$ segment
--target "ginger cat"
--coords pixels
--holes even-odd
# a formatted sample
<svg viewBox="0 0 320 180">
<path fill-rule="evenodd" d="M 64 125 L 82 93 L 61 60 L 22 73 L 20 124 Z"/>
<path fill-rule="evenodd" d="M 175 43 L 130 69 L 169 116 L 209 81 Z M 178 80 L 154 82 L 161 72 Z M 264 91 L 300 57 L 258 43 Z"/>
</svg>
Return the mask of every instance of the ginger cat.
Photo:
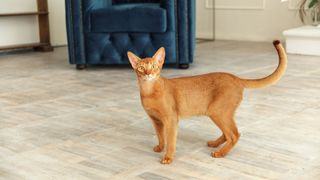
<svg viewBox="0 0 320 180">
<path fill-rule="evenodd" d="M 225 143 L 223 147 L 218 150 L 211 153 L 213 157 L 217 158 L 225 156 L 237 142 L 240 136 L 234 118 L 235 112 L 242 99 L 244 88 L 261 88 L 275 83 L 281 78 L 285 71 L 287 66 L 287 59 L 285 51 L 279 40 L 273 42 L 279 56 L 279 64 L 276 70 L 270 75 L 264 78 L 251 80 L 247 79 L 242 79 L 234 75 L 226 73 L 213 73 L 194 76 L 169 79 L 159 76 L 165 59 L 165 48 L 160 48 L 152 58 L 141 59 L 132 53 L 128 51 L 128 57 L 133 68 L 137 75 L 140 89 L 140 94 L 143 107 L 151 119 L 158 138 L 159 144 L 154 147 L 154 152 L 161 152 L 165 146 L 165 141 L 167 144 L 165 156 L 161 160 L 161 164 L 170 164 L 173 160 L 176 148 L 176 144 L 177 130 L 179 119 L 191 116 L 198 116 L 202 115 L 209 116 L 212 120 L 221 130 L 222 134 L 218 139 L 208 142 L 208 147 L 217 147 Z"/>
</svg>

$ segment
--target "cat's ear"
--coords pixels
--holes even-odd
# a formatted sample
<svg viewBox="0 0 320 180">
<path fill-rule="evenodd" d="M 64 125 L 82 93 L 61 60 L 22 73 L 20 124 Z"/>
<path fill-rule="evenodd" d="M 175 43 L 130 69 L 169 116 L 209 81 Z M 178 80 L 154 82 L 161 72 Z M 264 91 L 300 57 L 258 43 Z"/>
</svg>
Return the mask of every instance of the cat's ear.
<svg viewBox="0 0 320 180">
<path fill-rule="evenodd" d="M 131 52 L 129 51 L 128 50 L 127 55 L 129 60 L 134 70 L 135 69 L 137 68 L 138 61 L 142 60 L 137 56 Z"/>
<path fill-rule="evenodd" d="M 159 48 L 155 54 L 154 53 L 153 59 L 158 62 L 158 64 L 162 65 L 164 63 L 165 57 L 165 49 L 166 48 L 163 47 Z"/>
</svg>

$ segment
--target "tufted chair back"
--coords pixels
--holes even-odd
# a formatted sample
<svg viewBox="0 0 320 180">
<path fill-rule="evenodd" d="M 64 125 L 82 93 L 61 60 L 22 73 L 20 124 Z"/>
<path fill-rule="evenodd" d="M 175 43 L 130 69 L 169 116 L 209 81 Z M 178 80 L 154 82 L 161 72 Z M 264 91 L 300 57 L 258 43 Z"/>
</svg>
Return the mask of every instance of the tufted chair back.
<svg viewBox="0 0 320 180">
<path fill-rule="evenodd" d="M 131 51 L 141 57 L 151 57 L 159 47 L 166 47 L 166 64 L 187 64 L 192 63 L 194 53 L 194 28 L 195 0 L 66 0 L 66 11 L 69 54 L 69 63 L 79 65 L 88 64 L 128 64 L 127 51 Z"/>
</svg>

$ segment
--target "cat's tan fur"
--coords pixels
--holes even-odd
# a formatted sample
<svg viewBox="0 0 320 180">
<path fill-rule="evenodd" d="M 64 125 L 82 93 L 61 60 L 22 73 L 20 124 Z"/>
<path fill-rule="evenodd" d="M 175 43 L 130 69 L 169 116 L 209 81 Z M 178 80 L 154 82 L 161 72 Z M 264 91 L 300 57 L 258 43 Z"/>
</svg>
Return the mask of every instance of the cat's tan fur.
<svg viewBox="0 0 320 180">
<path fill-rule="evenodd" d="M 235 112 L 241 101 L 243 96 L 243 92 L 244 88 L 261 88 L 276 83 L 285 72 L 287 64 L 287 57 L 282 45 L 279 41 L 274 41 L 274 45 L 279 55 L 279 63 L 278 67 L 273 74 L 261 79 L 252 80 L 242 79 L 229 73 L 213 73 L 195 76 L 169 79 L 160 76 L 165 57 L 165 52 L 164 48 L 160 48 L 152 58 L 141 59 L 130 52 L 127 53 L 131 64 L 137 75 L 140 89 L 142 105 L 152 121 L 154 127 L 160 143 L 154 147 L 154 152 L 161 152 L 165 146 L 165 141 L 167 143 L 165 156 L 162 158 L 161 163 L 166 164 L 172 163 L 176 148 L 177 127 L 179 119 L 191 116 L 198 116 L 202 115 L 209 116 L 212 120 L 221 130 L 222 134 L 218 139 L 208 142 L 208 147 L 217 147 L 224 143 L 223 147 L 216 151 L 212 152 L 212 156 L 217 158 L 226 155 L 237 142 L 240 136 L 234 118 Z"/>
</svg>

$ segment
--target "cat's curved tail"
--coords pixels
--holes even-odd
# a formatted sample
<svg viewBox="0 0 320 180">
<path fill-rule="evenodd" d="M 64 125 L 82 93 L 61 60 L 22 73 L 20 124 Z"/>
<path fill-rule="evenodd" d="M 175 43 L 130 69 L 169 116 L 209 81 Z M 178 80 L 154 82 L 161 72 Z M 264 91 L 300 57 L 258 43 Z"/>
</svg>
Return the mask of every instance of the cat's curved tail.
<svg viewBox="0 0 320 180">
<path fill-rule="evenodd" d="M 280 41 L 279 40 L 275 40 L 273 43 L 277 51 L 279 58 L 279 63 L 277 69 L 270 75 L 264 78 L 258 79 L 241 79 L 242 82 L 245 88 L 260 88 L 268 86 L 274 84 L 278 81 L 279 81 L 285 72 L 287 67 L 287 58 L 286 53 Z"/>
</svg>

